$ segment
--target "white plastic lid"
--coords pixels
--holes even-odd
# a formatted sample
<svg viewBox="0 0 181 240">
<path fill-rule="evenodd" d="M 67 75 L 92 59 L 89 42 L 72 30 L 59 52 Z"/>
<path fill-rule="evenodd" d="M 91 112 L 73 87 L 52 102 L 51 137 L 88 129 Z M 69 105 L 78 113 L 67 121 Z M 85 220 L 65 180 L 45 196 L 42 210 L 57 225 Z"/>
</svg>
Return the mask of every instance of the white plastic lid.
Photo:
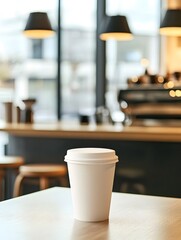
<svg viewBox="0 0 181 240">
<path fill-rule="evenodd" d="M 90 163 L 97 164 L 102 164 L 113 163 L 118 162 L 118 157 L 113 149 L 101 148 L 77 148 L 73 149 L 69 149 L 67 152 L 67 154 L 65 157 L 65 162 L 69 162 L 73 163 L 73 162 L 77 163 L 86 164 L 92 164 Z"/>
</svg>

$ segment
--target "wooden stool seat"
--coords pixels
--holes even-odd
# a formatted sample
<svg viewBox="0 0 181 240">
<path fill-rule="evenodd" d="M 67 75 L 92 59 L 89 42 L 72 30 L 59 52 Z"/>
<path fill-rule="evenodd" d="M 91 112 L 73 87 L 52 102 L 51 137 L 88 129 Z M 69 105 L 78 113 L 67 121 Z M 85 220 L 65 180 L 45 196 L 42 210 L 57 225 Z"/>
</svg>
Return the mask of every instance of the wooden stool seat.
<svg viewBox="0 0 181 240">
<path fill-rule="evenodd" d="M 65 183 L 65 178 L 67 174 L 67 169 L 65 165 L 59 164 L 26 164 L 28 165 L 24 165 L 20 166 L 19 170 L 19 174 L 16 179 L 15 181 L 14 190 L 14 197 L 20 196 L 21 188 L 23 181 L 26 178 L 39 178 L 40 180 L 40 188 L 41 190 L 45 189 L 49 187 L 49 178 L 59 178 L 61 182 Z"/>
<path fill-rule="evenodd" d="M 23 157 L 9 156 L 1 156 L 0 159 L 0 169 L 11 168 L 17 168 L 22 165 L 24 164 L 24 160 Z"/>
<path fill-rule="evenodd" d="M 19 173 L 20 171 L 21 175 L 29 177 L 36 177 L 44 176 L 51 177 L 62 176 L 66 175 L 67 171 L 66 167 L 64 165 L 48 164 L 27 164 L 29 165 L 24 165 L 19 168 Z"/>
<path fill-rule="evenodd" d="M 6 196 L 5 197 L 8 186 L 9 187 L 6 180 L 9 180 L 5 178 L 7 177 L 6 176 L 7 172 L 6 170 L 11 169 L 17 170 L 20 166 L 24 164 L 24 160 L 23 157 L 17 156 L 1 156 L 0 159 L 0 200 L 4 200 Z"/>
<path fill-rule="evenodd" d="M 119 170 L 118 168 L 118 173 L 121 177 L 125 178 L 134 179 L 132 180 L 136 179 L 140 179 L 138 178 L 143 179 L 141 178 L 145 177 L 145 174 L 143 170 L 139 169 L 120 168 Z"/>
<path fill-rule="evenodd" d="M 142 194 L 146 194 L 146 188 L 145 184 L 146 180 L 145 172 L 141 169 L 131 168 L 121 168 L 117 170 L 117 175 L 119 179 L 120 191 L 122 192 L 131 193 Z"/>
</svg>

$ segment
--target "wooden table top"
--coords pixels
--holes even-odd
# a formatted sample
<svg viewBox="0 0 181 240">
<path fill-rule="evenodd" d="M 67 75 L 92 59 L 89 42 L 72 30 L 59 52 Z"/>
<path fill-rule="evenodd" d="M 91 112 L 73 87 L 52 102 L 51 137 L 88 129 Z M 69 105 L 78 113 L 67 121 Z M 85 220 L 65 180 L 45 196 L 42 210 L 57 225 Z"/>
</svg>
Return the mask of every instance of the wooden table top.
<svg viewBox="0 0 181 240">
<path fill-rule="evenodd" d="M 177 126 L 125 126 L 127 127 L 119 126 L 115 126 L 110 124 L 104 125 L 106 124 L 100 125 L 93 124 L 87 125 L 81 125 L 76 122 L 58 122 L 56 123 L 41 123 L 27 124 L 19 123 L 21 124 L 11 123 L 0 123 L 0 131 L 5 132 L 9 134 L 17 136 L 30 137 L 38 137 L 61 138 L 71 138 L 94 139 L 122 140 L 139 141 L 151 141 L 174 142 L 181 142 L 181 127 Z"/>
<path fill-rule="evenodd" d="M 10 240 L 61 240 L 116 240 L 120 239 L 129 240 L 135 239 L 144 240 L 181 240 L 181 199 L 157 197 L 138 195 L 117 193 L 113 193 L 109 221 L 94 223 L 81 222 L 73 219 L 73 214 L 70 190 L 71 189 L 55 187 L 35 193 L 23 196 L 18 198 L 5 201 L 0 203 L 0 238 Z"/>
</svg>

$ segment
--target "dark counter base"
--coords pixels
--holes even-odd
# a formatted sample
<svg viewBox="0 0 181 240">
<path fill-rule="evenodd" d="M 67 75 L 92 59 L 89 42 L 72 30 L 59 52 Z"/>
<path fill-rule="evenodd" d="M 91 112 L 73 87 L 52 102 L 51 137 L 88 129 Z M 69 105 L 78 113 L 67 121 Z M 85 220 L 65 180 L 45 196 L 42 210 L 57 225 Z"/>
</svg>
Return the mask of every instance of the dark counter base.
<svg viewBox="0 0 181 240">
<path fill-rule="evenodd" d="M 146 194 L 151 195 L 174 197 L 181 197 L 181 176 L 180 172 L 181 166 L 181 143 L 142 142 L 113 140 L 99 140 L 71 139 L 49 138 L 43 138 L 21 137 L 9 136 L 9 143 L 7 146 L 7 155 L 19 155 L 24 156 L 26 163 L 64 163 L 64 157 L 68 149 L 82 147 L 101 147 L 114 149 L 119 157 L 119 162 L 116 167 L 117 170 L 120 167 L 136 168 L 144 170 L 146 177 Z M 116 173 L 114 184 L 114 191 L 119 191 L 119 180 Z M 25 192 L 29 192 L 28 188 Z"/>
</svg>

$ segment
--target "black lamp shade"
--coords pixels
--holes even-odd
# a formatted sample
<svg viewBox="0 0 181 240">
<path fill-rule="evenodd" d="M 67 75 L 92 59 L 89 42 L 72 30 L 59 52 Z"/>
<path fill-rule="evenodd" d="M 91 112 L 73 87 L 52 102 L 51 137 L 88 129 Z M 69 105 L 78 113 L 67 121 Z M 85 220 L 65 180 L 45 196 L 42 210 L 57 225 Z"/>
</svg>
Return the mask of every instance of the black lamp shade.
<svg viewBox="0 0 181 240">
<path fill-rule="evenodd" d="M 181 36 L 181 9 L 168 9 L 166 12 L 166 13 L 160 27 L 160 34 L 170 36 Z"/>
<path fill-rule="evenodd" d="M 24 28 L 24 33 L 27 37 L 32 38 L 37 38 L 39 39 L 49 37 L 53 35 L 54 33 L 53 28 L 52 30 L 51 24 L 49 20 L 48 16 L 46 12 L 33 12 L 29 14 L 28 20 L 25 29 Z"/>
<path fill-rule="evenodd" d="M 121 15 L 116 15 L 118 16 L 107 16 L 104 20 L 102 24 L 100 36 L 101 41 L 102 40 L 107 40 L 111 39 L 120 40 L 130 40 L 134 37 L 133 36 L 129 27 L 126 17 Z"/>
</svg>

